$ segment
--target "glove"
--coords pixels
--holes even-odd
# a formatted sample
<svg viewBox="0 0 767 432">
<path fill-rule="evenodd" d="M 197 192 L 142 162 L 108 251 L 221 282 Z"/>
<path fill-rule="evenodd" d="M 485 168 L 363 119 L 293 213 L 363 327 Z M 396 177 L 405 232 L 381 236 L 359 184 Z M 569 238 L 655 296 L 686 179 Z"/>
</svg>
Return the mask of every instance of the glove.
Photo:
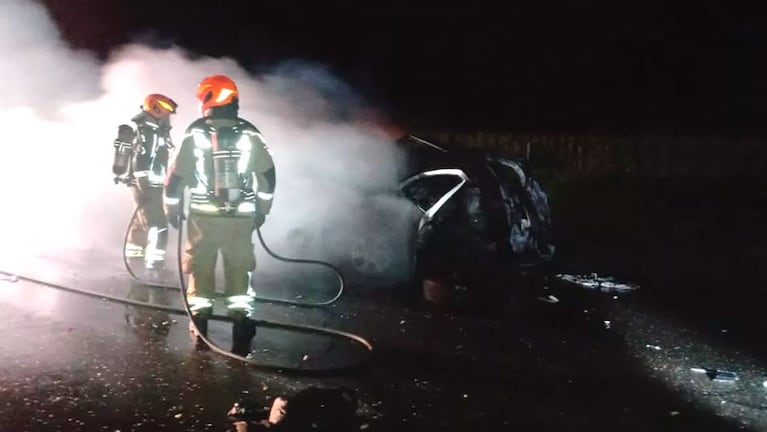
<svg viewBox="0 0 767 432">
<path fill-rule="evenodd" d="M 264 223 L 265 221 L 266 215 L 265 215 L 261 213 L 256 213 L 254 225 L 256 229 L 260 228 Z"/>
<path fill-rule="evenodd" d="M 178 230 L 183 216 L 181 209 L 181 206 L 176 204 L 177 205 L 169 205 L 165 206 L 165 212 L 168 222 L 173 228 Z"/>
</svg>

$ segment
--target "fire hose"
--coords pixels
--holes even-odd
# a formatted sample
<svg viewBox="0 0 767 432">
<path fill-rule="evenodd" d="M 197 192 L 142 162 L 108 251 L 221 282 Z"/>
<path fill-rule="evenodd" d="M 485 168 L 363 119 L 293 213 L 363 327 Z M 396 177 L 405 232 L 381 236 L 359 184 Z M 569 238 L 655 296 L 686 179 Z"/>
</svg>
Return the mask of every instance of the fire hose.
<svg viewBox="0 0 767 432">
<path fill-rule="evenodd" d="M 331 269 L 337 276 L 339 283 L 339 288 L 336 295 L 328 301 L 312 303 L 272 298 L 255 298 L 256 301 L 272 303 L 279 303 L 307 307 L 316 307 L 328 305 L 333 303 L 343 294 L 344 280 L 339 270 L 331 264 L 322 261 L 288 258 L 275 254 L 266 244 L 259 228 L 256 229 L 260 243 L 270 256 L 280 261 L 307 264 L 317 264 Z M 288 329 L 289 330 L 342 337 L 349 339 L 364 346 L 368 351 L 372 351 L 372 345 L 362 337 L 357 335 L 321 327 L 298 325 L 289 325 L 262 320 L 254 320 L 256 326 Z M 178 228 L 177 249 L 178 280 L 181 291 L 182 301 L 186 313 L 190 318 L 191 325 L 197 330 L 193 319 L 191 321 L 192 313 L 186 298 L 186 282 L 182 271 L 183 239 L 185 220 L 183 216 Z M 247 357 L 241 356 L 221 348 L 212 342 L 208 338 L 197 331 L 198 336 L 210 349 L 219 354 L 257 366 L 261 368 L 276 370 L 294 370 L 294 369 L 277 366 L 260 364 Z M 168 284 L 157 284 L 141 281 L 130 269 L 127 258 L 124 253 L 124 263 L 130 274 L 140 283 L 160 288 L 169 288 Z M 228 317 L 213 315 L 214 319 L 226 321 L 231 321 Z M 128 230 L 138 212 L 138 208 L 134 211 Z M 128 231 L 126 232 L 126 242 L 128 237 Z M 305 371 L 299 368 L 295 371 Z"/>
<path fill-rule="evenodd" d="M 146 286 L 163 289 L 179 289 L 182 297 L 183 310 L 169 306 L 138 301 L 89 290 L 71 287 L 46 281 L 14 272 L 0 269 L 0 273 L 31 283 L 52 288 L 132 306 L 152 309 L 177 314 L 187 315 L 194 327 L 191 311 L 186 298 L 186 282 L 181 268 L 182 262 L 184 222 L 183 217 L 178 229 L 177 258 L 179 286 L 141 281 L 130 268 L 123 246 L 123 258 L 125 266 L 132 278 Z M 354 368 L 360 364 L 321 369 L 314 369 L 259 363 L 250 358 L 233 353 L 219 347 L 202 334 L 198 335 L 212 351 L 229 358 L 247 363 L 261 370 L 302 375 L 321 375 Z M 281 329 L 296 332 L 346 339 L 365 348 L 369 356 L 373 349 L 372 345 L 363 337 L 349 332 L 318 326 L 291 324 L 265 320 L 253 320 L 256 327 Z M 324 266 L 334 271 L 339 281 L 339 289 L 334 297 L 324 302 L 304 302 L 273 298 L 255 298 L 256 301 L 306 307 L 319 307 L 331 304 L 338 300 L 343 292 L 344 282 L 340 271 L 332 265 L 323 261 L 287 258 L 278 255 L 269 249 L 258 227 L 257 232 L 260 243 L 270 256 L 281 261 L 302 264 L 314 264 Z M 223 315 L 213 314 L 209 319 L 214 321 L 233 322 L 230 318 Z M 138 212 L 136 207 L 131 218 L 128 230 L 133 223 Z"/>
</svg>

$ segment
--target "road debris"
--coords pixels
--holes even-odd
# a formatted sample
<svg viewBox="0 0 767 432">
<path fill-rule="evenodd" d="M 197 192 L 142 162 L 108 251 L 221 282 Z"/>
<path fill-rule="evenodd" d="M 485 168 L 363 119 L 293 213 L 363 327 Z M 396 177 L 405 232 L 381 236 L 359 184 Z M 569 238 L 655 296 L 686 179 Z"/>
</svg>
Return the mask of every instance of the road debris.
<svg viewBox="0 0 767 432">
<path fill-rule="evenodd" d="M 546 296 L 548 297 L 538 297 L 538 299 L 547 303 L 554 304 L 559 302 L 559 300 L 556 296 L 550 295 Z"/>
<path fill-rule="evenodd" d="M 714 381 L 723 382 L 732 382 L 738 380 L 738 375 L 734 372 L 719 370 L 714 368 L 700 367 L 694 367 L 690 369 L 692 372 L 697 373 L 704 374 Z"/>
<path fill-rule="evenodd" d="M 636 285 L 617 281 L 615 278 L 608 276 L 601 276 L 596 273 L 592 273 L 587 275 L 576 275 L 560 273 L 555 276 L 559 280 L 577 285 L 585 288 L 598 290 L 602 292 L 626 293 L 637 290 L 639 287 Z"/>
</svg>

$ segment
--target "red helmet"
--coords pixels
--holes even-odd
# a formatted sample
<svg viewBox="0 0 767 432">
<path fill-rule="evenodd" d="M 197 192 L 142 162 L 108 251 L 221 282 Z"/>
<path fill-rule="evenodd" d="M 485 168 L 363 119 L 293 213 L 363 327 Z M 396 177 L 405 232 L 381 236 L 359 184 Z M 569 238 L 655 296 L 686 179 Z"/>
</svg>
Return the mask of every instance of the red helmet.
<svg viewBox="0 0 767 432">
<path fill-rule="evenodd" d="M 196 95 L 201 104 L 201 110 L 203 114 L 209 109 L 214 107 L 226 105 L 231 103 L 239 97 L 238 89 L 234 81 L 224 75 L 214 75 L 204 78 L 198 85 Z"/>
<path fill-rule="evenodd" d="M 173 100 L 166 96 L 161 94 L 151 94 L 146 96 L 142 109 L 151 116 L 158 119 L 176 112 L 177 105 Z"/>
</svg>

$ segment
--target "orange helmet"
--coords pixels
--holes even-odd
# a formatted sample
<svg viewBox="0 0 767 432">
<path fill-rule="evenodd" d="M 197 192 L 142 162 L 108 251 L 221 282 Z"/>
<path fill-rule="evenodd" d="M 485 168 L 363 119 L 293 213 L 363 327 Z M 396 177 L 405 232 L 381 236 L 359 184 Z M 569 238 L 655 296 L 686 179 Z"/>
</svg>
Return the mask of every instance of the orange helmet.
<svg viewBox="0 0 767 432">
<path fill-rule="evenodd" d="M 206 110 L 214 107 L 226 105 L 231 103 L 239 97 L 238 89 L 234 81 L 224 75 L 212 75 L 203 79 L 198 85 L 196 95 L 201 104 L 201 109 L 204 114 Z"/>
<path fill-rule="evenodd" d="M 176 112 L 177 104 L 170 98 L 161 94 L 151 94 L 146 96 L 142 109 L 153 117 L 160 118 L 166 115 L 173 114 Z"/>
</svg>

